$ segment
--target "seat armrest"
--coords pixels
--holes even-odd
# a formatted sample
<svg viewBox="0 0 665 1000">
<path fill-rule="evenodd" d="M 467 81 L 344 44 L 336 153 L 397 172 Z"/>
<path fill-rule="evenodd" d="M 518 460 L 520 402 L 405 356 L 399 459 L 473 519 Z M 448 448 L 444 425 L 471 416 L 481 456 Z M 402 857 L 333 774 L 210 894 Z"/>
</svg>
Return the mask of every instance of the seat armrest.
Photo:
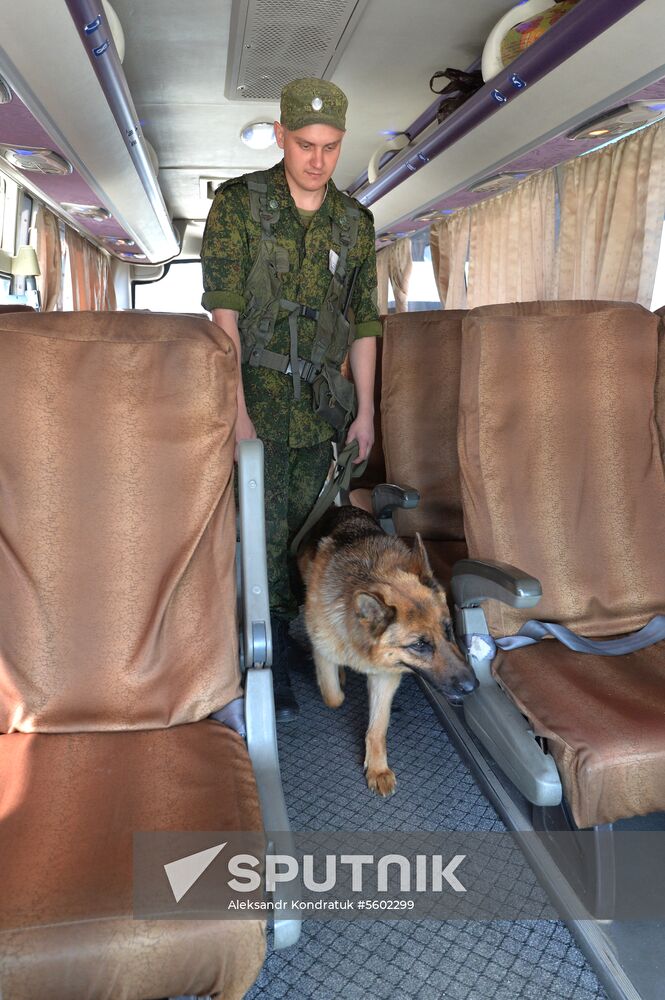
<svg viewBox="0 0 665 1000">
<path fill-rule="evenodd" d="M 395 508 L 412 509 L 418 505 L 420 497 L 419 491 L 411 487 L 383 483 L 374 487 L 372 491 L 372 505 L 374 514 L 377 518 L 388 517 Z"/>
<path fill-rule="evenodd" d="M 371 496 L 373 515 L 380 523 L 384 531 L 388 534 L 396 534 L 392 516 L 394 509 L 411 509 L 416 508 L 420 500 L 420 494 L 415 488 L 385 483 L 374 486 Z"/>
<path fill-rule="evenodd" d="M 523 571 L 506 563 L 473 559 L 464 559 L 457 562 L 453 569 L 451 587 L 455 605 L 460 608 L 473 607 L 486 600 L 494 599 L 515 608 L 530 608 L 536 605 L 542 596 L 542 589 L 539 581 Z"/>
<path fill-rule="evenodd" d="M 238 489 L 240 532 L 240 574 L 242 637 L 242 658 L 244 667 L 255 666 L 266 666 L 272 664 L 272 646 L 267 575 L 264 494 L 264 457 L 262 440 L 254 439 L 240 442 L 238 448 Z"/>
</svg>

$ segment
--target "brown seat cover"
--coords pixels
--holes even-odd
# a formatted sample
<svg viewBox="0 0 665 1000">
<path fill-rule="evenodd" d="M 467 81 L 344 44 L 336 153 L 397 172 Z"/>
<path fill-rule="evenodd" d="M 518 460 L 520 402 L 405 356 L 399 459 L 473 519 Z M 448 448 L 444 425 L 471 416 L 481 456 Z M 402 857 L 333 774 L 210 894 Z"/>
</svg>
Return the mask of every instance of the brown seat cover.
<svg viewBox="0 0 665 1000">
<path fill-rule="evenodd" d="M 420 504 L 414 511 L 396 511 L 396 526 L 399 535 L 412 536 L 418 531 L 424 539 L 464 540 L 464 533 L 457 452 L 457 417 L 461 355 L 461 331 L 465 310 L 433 310 L 390 315 L 384 323 L 383 380 L 381 408 L 386 469 L 389 481 L 417 488 L 421 496 Z"/>
<path fill-rule="evenodd" d="M 537 735 L 546 738 L 560 772 L 565 793 L 579 828 L 665 809 L 665 643 L 625 656 L 613 657 L 574 653 L 555 641 L 546 640 L 537 647 L 527 647 L 501 656 L 496 660 L 495 676 L 531 722 Z"/>
<path fill-rule="evenodd" d="M 395 523 L 399 535 L 412 538 L 417 531 L 423 536 L 435 577 L 448 589 L 454 563 L 466 555 L 457 451 L 457 414 L 461 357 L 462 321 L 467 311 L 433 310 L 389 315 L 384 320 L 383 379 L 381 406 L 383 443 L 388 481 L 418 489 L 421 498 L 418 507 L 410 511 L 395 511 Z"/>
<path fill-rule="evenodd" d="M 513 634 L 529 616 L 561 623 L 584 635 L 601 637 L 634 631 L 665 609 L 665 565 L 659 540 L 665 539 L 665 478 L 654 417 L 658 320 L 640 306 L 578 301 L 489 306 L 471 312 L 464 324 L 459 446 L 465 520 L 470 556 L 509 562 L 541 579 L 544 597 L 535 609 L 522 612 L 491 601 L 486 607 L 491 631 L 498 635 Z M 607 658 L 576 655 L 547 642 L 498 659 L 495 672 L 534 724 L 547 728 L 577 823 L 587 825 L 665 807 L 665 728 L 652 727 L 645 745 L 640 714 L 629 694 L 618 701 L 619 681 L 601 672 Z M 613 666 L 628 679 L 627 661 L 643 666 L 641 705 L 651 698 L 655 713 L 665 717 L 665 691 L 660 673 L 651 668 L 660 647 Z M 639 782 L 627 795 L 627 775 L 639 774 Z M 638 759 L 643 749 L 653 764 L 642 767 Z M 590 699 L 588 679 L 599 678 Z"/>
<path fill-rule="evenodd" d="M 0 978 L 3 1000 L 29 1000 L 49 996 L 71 1000 L 152 1000 L 165 996 L 218 994 L 230 1000 L 240 1000 L 257 976 L 264 954 L 264 924 L 259 920 L 132 920 L 132 832 L 137 831 L 261 831 L 261 816 L 250 763 L 241 737 L 215 722 L 206 721 L 153 731 L 68 734 L 12 734 L 0 737 L 0 865 L 3 888 L 0 904 Z M 187 917 L 187 896 L 177 907 Z"/>
<path fill-rule="evenodd" d="M 232 343 L 208 320 L 154 314 L 26 312 L 0 315 L 0 591 L 0 731 L 51 731 L 147 728 L 199 720 L 240 695 L 235 616 L 234 545 L 220 540 L 235 538 L 232 479 L 236 365 Z"/>
<path fill-rule="evenodd" d="M 215 993 L 239 1000 L 258 974 L 264 954 L 264 922 L 132 921 L 131 833 L 141 830 L 261 830 L 257 790 L 245 745 L 237 735 L 204 717 L 240 695 L 235 608 L 235 522 L 232 479 L 237 366 L 231 341 L 208 320 L 153 314 L 105 313 L 16 314 L 0 316 L 0 732 L 0 879 L 4 887 L 0 909 L 0 991 L 4 1000 L 32 1000 L 39 995 L 71 999 L 148 1000 L 166 996 Z"/>
</svg>

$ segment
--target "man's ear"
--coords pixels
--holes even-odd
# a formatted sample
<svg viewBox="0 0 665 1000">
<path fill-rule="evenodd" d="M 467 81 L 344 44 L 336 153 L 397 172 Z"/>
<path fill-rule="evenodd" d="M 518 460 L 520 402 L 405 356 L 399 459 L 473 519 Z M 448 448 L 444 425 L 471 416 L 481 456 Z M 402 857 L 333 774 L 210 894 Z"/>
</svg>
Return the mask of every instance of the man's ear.
<svg viewBox="0 0 665 1000">
<path fill-rule="evenodd" d="M 410 558 L 409 567 L 409 571 L 417 575 L 423 584 L 431 586 L 434 582 L 433 574 L 426 550 L 419 533 L 416 533 Z"/>
<path fill-rule="evenodd" d="M 396 609 L 392 606 L 386 604 L 378 594 L 359 591 L 354 594 L 354 606 L 358 620 L 368 628 L 371 634 L 376 637 L 383 633 L 388 626 L 393 622 L 396 616 Z"/>
<path fill-rule="evenodd" d="M 279 122 L 275 121 L 273 125 L 276 141 L 278 148 L 284 149 L 284 128 Z"/>
</svg>

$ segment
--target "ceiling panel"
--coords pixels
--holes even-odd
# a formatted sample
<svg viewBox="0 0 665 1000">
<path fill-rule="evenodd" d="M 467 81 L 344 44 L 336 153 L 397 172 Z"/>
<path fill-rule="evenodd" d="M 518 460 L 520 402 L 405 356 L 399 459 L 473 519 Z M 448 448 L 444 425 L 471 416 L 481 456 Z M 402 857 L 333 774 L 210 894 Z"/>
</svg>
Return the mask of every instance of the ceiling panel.
<svg viewBox="0 0 665 1000">
<path fill-rule="evenodd" d="M 227 101 L 224 92 L 232 0 L 125 0 L 113 0 L 126 36 L 125 72 L 147 139 L 154 145 L 164 172 L 160 177 L 169 209 L 175 218 L 203 218 L 211 204 L 196 197 L 199 174 L 223 174 L 225 167 L 244 166 L 255 170 L 274 163 L 280 154 L 275 150 L 259 153 L 248 151 L 239 140 L 240 127 L 256 119 L 273 120 L 278 113 L 277 103 Z M 506 0 L 419 0 L 411 4 L 398 0 L 370 0 L 332 77 L 349 96 L 348 130 L 335 179 L 340 186 L 348 185 L 366 166 L 384 131 L 406 128 L 433 99 L 427 83 L 434 72 L 449 66 L 464 68 L 480 56 L 485 39 L 496 20 L 511 6 Z"/>
</svg>

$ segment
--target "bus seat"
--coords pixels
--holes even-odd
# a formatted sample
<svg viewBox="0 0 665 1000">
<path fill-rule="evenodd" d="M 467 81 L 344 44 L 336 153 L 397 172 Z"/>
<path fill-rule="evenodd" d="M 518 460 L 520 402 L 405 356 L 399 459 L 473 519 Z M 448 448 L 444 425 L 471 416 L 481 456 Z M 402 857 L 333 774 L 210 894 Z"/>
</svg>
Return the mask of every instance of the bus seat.
<svg viewBox="0 0 665 1000">
<path fill-rule="evenodd" d="M 492 599 L 485 605 L 488 625 L 474 626 L 475 634 L 513 635 L 528 618 L 560 623 L 587 637 L 605 638 L 635 631 L 665 609 L 665 568 L 660 541 L 665 537 L 665 474 L 653 415 L 658 343 L 658 320 L 635 304 L 574 301 L 485 306 L 471 312 L 464 323 L 459 425 L 459 451 L 465 523 L 470 558 L 495 561 L 518 568 L 541 582 L 543 597 L 535 609 L 511 607 Z M 543 737 L 558 769 L 564 792 L 577 826 L 584 828 L 665 809 L 665 642 L 626 656 L 581 655 L 550 639 L 533 646 L 499 654 L 485 675 L 483 662 L 476 664 L 482 677 L 478 705 L 473 694 L 464 707 L 468 722 L 480 734 L 483 699 L 494 698 L 494 732 L 484 716 L 487 746 L 506 724 L 493 677 L 528 721 L 529 736 Z M 468 581 L 464 604 L 475 615 L 483 584 L 479 582 L 475 596 Z M 506 750 L 507 772 L 513 766 Z"/>
<path fill-rule="evenodd" d="M 4 304 L 0 304 L 0 314 L 20 312 L 34 312 L 33 307 L 23 304 L 15 304 L 8 303 Z"/>
<path fill-rule="evenodd" d="M 0 316 L 0 747 L 0 990 L 3 1000 L 31 1000 L 40 995 L 73 1000 L 145 1000 L 189 994 L 241 999 L 258 974 L 266 951 L 263 920 L 188 920 L 186 896 L 178 908 L 184 919 L 145 921 L 132 918 L 132 835 L 134 831 L 263 831 L 262 810 L 247 746 L 239 732 L 207 717 L 242 697 L 236 622 L 233 463 L 237 367 L 232 342 L 208 320 L 155 314 L 22 312 Z"/>
<path fill-rule="evenodd" d="M 411 538 L 419 531 L 425 543 L 435 574 L 446 587 L 455 562 L 466 555 L 457 452 L 457 417 L 461 360 L 462 322 L 467 312 L 463 310 L 434 310 L 388 315 L 384 321 L 383 380 L 381 399 L 381 417 L 387 481 L 415 488 L 421 496 L 416 509 L 394 511 L 395 527 L 400 536 Z"/>
</svg>

